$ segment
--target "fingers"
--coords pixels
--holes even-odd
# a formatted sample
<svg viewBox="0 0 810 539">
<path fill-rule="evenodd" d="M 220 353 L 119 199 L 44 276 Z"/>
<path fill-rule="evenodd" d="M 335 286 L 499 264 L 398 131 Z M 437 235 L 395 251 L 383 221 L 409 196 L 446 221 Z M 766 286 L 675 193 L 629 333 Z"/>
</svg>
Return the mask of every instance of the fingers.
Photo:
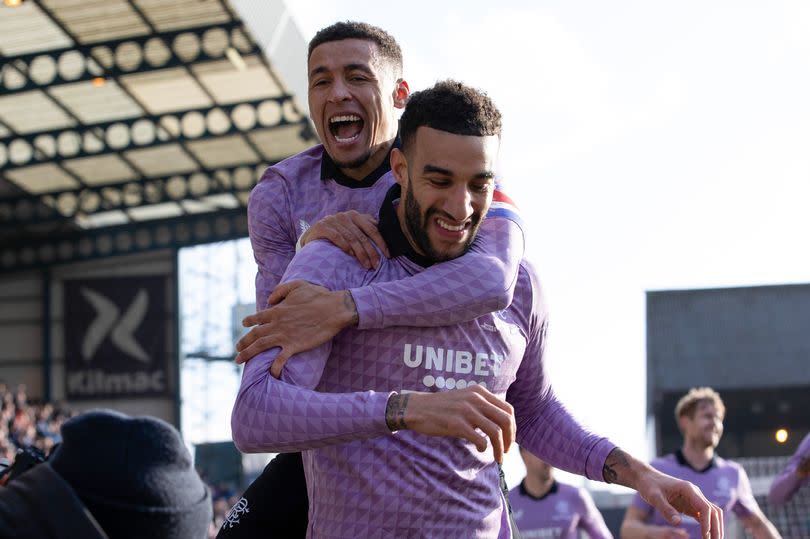
<svg viewBox="0 0 810 539">
<path fill-rule="evenodd" d="M 277 379 L 280 379 L 282 372 L 284 366 L 288 360 L 290 356 L 283 349 L 279 354 L 274 360 L 270 368 L 271 375 Z"/>
<path fill-rule="evenodd" d="M 257 338 L 250 344 L 246 347 L 240 350 L 234 360 L 236 364 L 241 364 L 245 363 L 260 353 L 271 348 L 282 346 L 280 336 L 269 334 Z M 261 326 L 253 329 L 258 330 Z"/>
<path fill-rule="evenodd" d="M 348 254 L 355 257 L 365 269 L 372 269 L 379 264 L 379 254 L 372 244 L 373 240 L 388 257 L 388 250 L 376 226 L 376 222 L 372 216 L 364 214 L 363 215 L 353 210 L 326 217 L 311 227 L 307 233 L 306 242 L 316 239 L 326 239 Z"/>
<path fill-rule="evenodd" d="M 484 389 L 480 394 L 493 407 L 484 408 L 483 412 L 486 417 L 497 425 L 499 429 L 499 437 L 503 445 L 503 453 L 508 452 L 516 436 L 516 425 L 514 417 L 514 409 L 509 403 Z"/>
<path fill-rule="evenodd" d="M 277 285 L 273 290 L 267 301 L 268 305 L 276 305 L 286 298 L 292 291 L 300 287 L 309 284 L 303 280 L 293 280 L 288 282 Z M 250 317 L 246 317 L 246 320 Z"/>
<path fill-rule="evenodd" d="M 358 219 L 355 220 L 355 222 L 365 235 L 369 238 L 382 250 L 384 255 L 390 258 L 390 252 L 377 226 L 378 225 L 377 221 L 368 215 L 358 215 Z"/>
<path fill-rule="evenodd" d="M 717 534 L 713 536 L 719 539 L 724 538 L 724 525 L 723 510 L 718 506 L 712 503 L 713 509 L 713 517 L 716 521 L 718 530 L 719 530 Z"/>
</svg>

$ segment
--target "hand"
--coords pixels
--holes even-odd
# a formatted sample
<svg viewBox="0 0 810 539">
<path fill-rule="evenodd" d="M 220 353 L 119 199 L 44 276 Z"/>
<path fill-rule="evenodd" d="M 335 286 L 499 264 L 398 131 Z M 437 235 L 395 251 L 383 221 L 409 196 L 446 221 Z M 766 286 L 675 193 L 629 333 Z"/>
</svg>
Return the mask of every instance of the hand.
<svg viewBox="0 0 810 539">
<path fill-rule="evenodd" d="M 649 474 L 639 482 L 638 489 L 639 494 L 658 511 L 673 525 L 679 525 L 682 519 L 681 513 L 691 516 L 700 523 L 702 535 L 706 538 L 718 539 L 723 537 L 723 515 L 721 509 L 707 500 L 696 486 L 689 482 L 677 479 L 651 469 L 654 473 Z M 666 535 L 663 537 L 680 537 Z"/>
<path fill-rule="evenodd" d="M 799 478 L 804 479 L 810 478 L 810 457 L 804 457 L 800 462 L 796 470 L 796 473 Z"/>
<path fill-rule="evenodd" d="M 382 250 L 386 257 L 391 257 L 388 249 L 377 227 L 377 221 L 371 215 L 361 214 L 354 210 L 350 210 L 323 218 L 308 229 L 301 238 L 301 246 L 316 239 L 324 239 L 329 241 L 346 253 L 353 256 L 368 270 L 377 267 L 379 263 L 379 255 L 372 245 L 372 241 Z"/>
<path fill-rule="evenodd" d="M 603 475 L 606 482 L 622 484 L 636 490 L 644 500 L 658 510 L 671 525 L 676 526 L 682 522 L 681 512 L 696 519 L 700 524 L 703 538 L 722 539 L 724 526 L 722 510 L 707 500 L 699 489 L 689 482 L 677 479 L 661 472 L 627 454 L 619 448 L 615 448 L 608 456 L 603 467 Z"/>
<path fill-rule="evenodd" d="M 286 361 L 293 355 L 316 347 L 328 341 L 344 328 L 357 323 L 357 315 L 354 303 L 348 291 L 332 292 L 323 287 L 298 280 L 279 285 L 274 290 L 269 299 L 275 306 L 246 317 L 242 322 L 245 327 L 255 326 L 238 341 L 236 346 L 238 353 L 235 359 L 236 364 L 244 363 L 259 353 L 275 347 L 282 348 L 271 367 L 271 374 L 278 378 Z"/>
<path fill-rule="evenodd" d="M 485 451 L 488 444 L 487 439 L 491 443 L 496 461 L 502 463 L 503 454 L 508 451 L 515 439 L 516 427 L 513 408 L 510 404 L 478 385 L 474 385 L 463 389 L 432 393 L 410 392 L 392 395 L 386 409 L 386 421 L 392 430 L 407 429 L 433 436 L 452 436 L 465 439 L 473 443 L 480 452 Z"/>
</svg>

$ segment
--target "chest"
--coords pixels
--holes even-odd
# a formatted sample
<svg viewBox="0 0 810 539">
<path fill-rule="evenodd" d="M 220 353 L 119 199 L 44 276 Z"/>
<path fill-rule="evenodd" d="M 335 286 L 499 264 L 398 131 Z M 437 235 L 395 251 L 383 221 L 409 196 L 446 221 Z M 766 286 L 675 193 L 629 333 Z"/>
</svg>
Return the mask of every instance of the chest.
<svg viewBox="0 0 810 539">
<path fill-rule="evenodd" d="M 551 496 L 539 501 L 522 496 L 518 501 L 512 501 L 513 511 L 516 523 L 521 531 L 521 536 L 527 539 L 538 538 L 560 538 L 577 537 L 576 531 L 580 516 L 575 507 L 569 500 L 559 496 Z"/>
<path fill-rule="evenodd" d="M 393 176 L 389 174 L 383 176 L 370 187 L 356 188 L 347 187 L 331 181 L 318 180 L 292 194 L 290 204 L 290 228 L 294 233 L 296 241 L 309 227 L 325 217 L 350 210 L 355 210 L 362 214 L 368 214 L 376 216 L 387 192 L 394 183 Z"/>
<path fill-rule="evenodd" d="M 336 338 L 319 387 L 323 391 L 338 392 L 342 391 L 387 390 L 439 391 L 465 388 L 476 384 L 484 387 L 494 393 L 503 395 L 514 380 L 527 346 L 528 328 L 525 328 L 516 306 L 461 324 L 438 327 L 391 327 L 380 330 L 346 330 Z M 378 278 L 382 280 L 397 280 L 411 276 L 406 269 L 396 267 L 396 261 L 388 260 Z"/>
</svg>

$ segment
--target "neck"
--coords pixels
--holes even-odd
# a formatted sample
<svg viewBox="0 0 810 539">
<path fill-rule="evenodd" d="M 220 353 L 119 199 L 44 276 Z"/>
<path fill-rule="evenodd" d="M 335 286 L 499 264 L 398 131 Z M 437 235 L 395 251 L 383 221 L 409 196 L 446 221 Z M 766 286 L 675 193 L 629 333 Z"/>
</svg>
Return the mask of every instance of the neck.
<svg viewBox="0 0 810 539">
<path fill-rule="evenodd" d="M 544 496 L 552 487 L 554 480 L 553 476 L 549 474 L 548 479 L 542 479 L 531 475 L 527 475 L 524 480 L 524 486 L 527 492 L 532 496 L 538 498 Z"/>
<path fill-rule="evenodd" d="M 389 152 L 396 138 L 392 138 L 385 143 L 381 145 L 376 149 L 374 149 L 368 159 L 361 165 L 357 167 L 351 168 L 338 167 L 341 173 L 347 177 L 359 182 L 365 179 L 368 175 L 379 167 L 388 157 Z"/>
<path fill-rule="evenodd" d="M 426 257 L 425 253 L 421 250 L 413 239 L 410 229 L 407 224 L 407 219 L 405 205 L 404 193 L 401 194 L 399 205 L 397 203 L 396 212 L 397 218 L 401 229 L 404 235 L 414 252 L 423 257 Z"/>
<path fill-rule="evenodd" d="M 714 447 L 710 446 L 706 446 L 700 442 L 685 440 L 681 450 L 686 461 L 694 468 L 698 470 L 702 470 L 707 466 L 714 456 Z"/>
</svg>

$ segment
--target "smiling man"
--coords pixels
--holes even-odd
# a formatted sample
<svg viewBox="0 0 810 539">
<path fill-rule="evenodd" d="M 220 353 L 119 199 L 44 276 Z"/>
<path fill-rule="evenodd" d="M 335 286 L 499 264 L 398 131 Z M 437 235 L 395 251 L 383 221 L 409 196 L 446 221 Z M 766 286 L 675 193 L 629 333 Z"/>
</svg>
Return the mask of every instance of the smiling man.
<svg viewBox="0 0 810 539">
<path fill-rule="evenodd" d="M 692 388 L 676 405 L 675 416 L 684 439 L 682 448 L 674 453 L 654 460 L 652 466 L 672 476 L 687 480 L 699 486 L 708 499 L 723 509 L 725 516 L 733 512 L 756 539 L 781 537 L 775 527 L 762 513 L 752 493 L 750 483 L 744 469 L 737 463 L 723 459 L 716 455 L 715 450 L 722 436 L 725 407 L 718 393 L 709 387 Z M 621 529 L 621 539 L 652 538 L 687 538 L 698 539 L 702 537 L 699 523 L 693 519 L 685 519 L 680 527 L 674 528 L 666 523 L 642 497 L 636 496 L 627 511 Z"/>
<path fill-rule="evenodd" d="M 251 194 L 248 210 L 250 236 L 258 271 L 256 278 L 256 305 L 262 310 L 298 249 L 317 239 L 327 239 L 369 269 L 380 264 L 380 251 L 387 254 L 387 247 L 377 228 L 376 215 L 388 190 L 395 182 L 390 172 L 390 152 L 397 147 L 397 114 L 406 104 L 410 89 L 403 77 L 402 52 L 393 37 L 377 27 L 357 22 L 340 22 L 320 30 L 309 44 L 308 68 L 310 117 L 323 143 L 268 168 Z M 324 344 L 345 327 L 376 329 L 393 326 L 435 326 L 466 321 L 507 306 L 511 301 L 524 245 L 518 214 L 501 193 L 494 192 L 499 202 L 492 206 L 475 243 L 462 257 L 396 281 L 364 283 L 350 290 L 328 290 L 289 282 L 273 303 L 285 297 L 282 303 L 248 318 L 248 325 L 258 324 L 239 344 L 237 362 L 243 363 L 262 350 L 281 347 L 274 369 L 280 370 L 287 356 Z M 273 530 L 273 538 L 302 537 L 307 526 L 307 495 L 300 454 L 289 453 L 275 458 L 235 505 L 217 537 L 221 539 L 252 537 Z"/>
<path fill-rule="evenodd" d="M 399 326 L 372 330 L 348 328 L 319 347 L 293 356 L 276 379 L 268 372 L 280 351 L 263 352 L 247 363 L 232 415 L 232 431 L 237 448 L 245 452 L 303 451 L 310 505 L 308 536 L 321 538 L 398 537 L 477 538 L 511 537 L 505 493 L 500 490 L 498 464 L 515 437 L 526 449 L 559 467 L 598 480 L 612 481 L 636 488 L 673 521 L 678 511 L 699 515 L 705 532 L 715 538 L 720 537 L 719 514 L 691 484 L 669 477 L 625 454 L 607 439 L 585 431 L 556 398 L 543 366 L 547 311 L 540 284 L 531 265 L 521 261 L 513 301 L 504 309 L 463 322 L 436 328 Z M 328 241 L 309 242 L 291 262 L 282 280 L 299 279 L 337 291 L 425 275 L 440 260 L 461 260 L 473 242 L 493 199 L 495 163 L 501 132 L 500 114 L 487 95 L 449 80 L 412 96 L 401 121 L 402 148 L 391 150 L 391 165 L 397 184 L 389 190 L 379 212 L 379 229 L 393 256 L 370 270 Z M 463 270 L 434 285 L 452 289 Z"/>
</svg>

